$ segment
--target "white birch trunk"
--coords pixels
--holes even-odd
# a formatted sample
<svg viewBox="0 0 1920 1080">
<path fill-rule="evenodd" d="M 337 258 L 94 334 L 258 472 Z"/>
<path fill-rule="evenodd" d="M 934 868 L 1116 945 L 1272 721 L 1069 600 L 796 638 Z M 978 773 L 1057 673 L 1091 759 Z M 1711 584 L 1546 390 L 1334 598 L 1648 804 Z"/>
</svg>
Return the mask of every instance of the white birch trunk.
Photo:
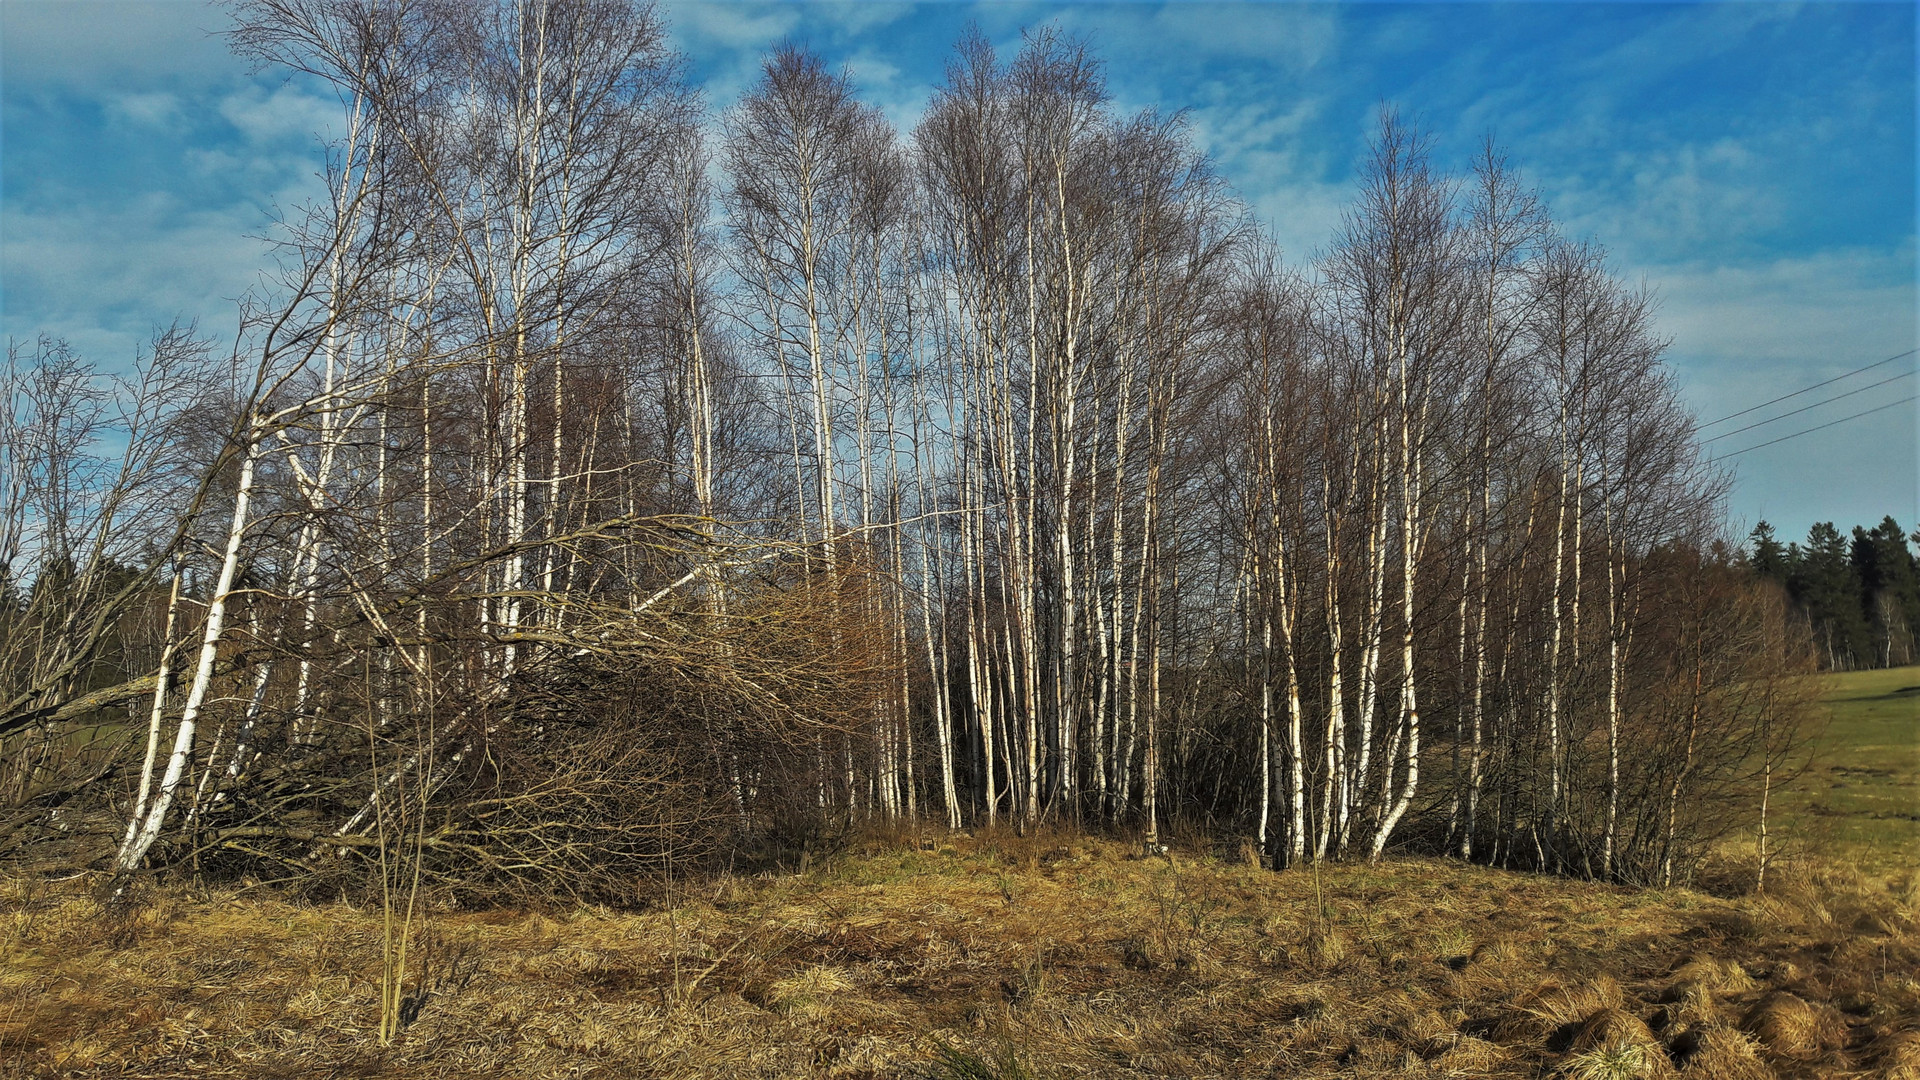
<svg viewBox="0 0 1920 1080">
<path fill-rule="evenodd" d="M 208 605 L 207 617 L 194 677 L 183 706 L 172 752 L 149 811 L 117 855 L 114 865 L 115 874 L 125 875 L 138 867 L 159 836 L 192 752 L 197 722 L 212 679 L 223 634 L 227 606 L 240 560 L 241 546 L 250 522 L 249 509 L 258 456 L 265 436 L 257 418 L 249 421 L 236 491 L 234 507 L 220 569 Z"/>
</svg>

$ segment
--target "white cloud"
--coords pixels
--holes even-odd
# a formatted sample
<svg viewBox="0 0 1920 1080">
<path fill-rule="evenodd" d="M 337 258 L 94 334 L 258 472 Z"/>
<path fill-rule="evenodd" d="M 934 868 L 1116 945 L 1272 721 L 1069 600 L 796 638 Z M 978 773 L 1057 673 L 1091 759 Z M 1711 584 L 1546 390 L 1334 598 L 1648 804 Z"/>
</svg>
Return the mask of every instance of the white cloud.
<svg viewBox="0 0 1920 1080">
<path fill-rule="evenodd" d="M 1665 260 L 1704 250 L 1739 256 L 1748 243 L 1785 223 L 1791 207 L 1777 171 L 1779 158 L 1735 137 L 1660 146 L 1641 144 L 1596 163 L 1597 170 L 1542 178 L 1557 216 L 1571 235 L 1597 237 L 1615 249 Z"/>
<path fill-rule="evenodd" d="M 315 139 L 326 140 L 339 126 L 341 107 L 338 102 L 301 89 L 291 82 L 271 87 L 250 82 L 237 91 L 220 98 L 218 112 L 252 143 L 261 146 L 292 141 L 311 147 Z"/>
<path fill-rule="evenodd" d="M 1770 391 L 1837 374 L 1870 360 L 1915 346 L 1914 252 L 1908 250 L 1832 250 L 1759 262 L 1625 265 L 1627 272 L 1643 271 L 1662 296 L 1660 325 L 1674 338 L 1673 352 L 1690 369 L 1714 376 L 1712 393 L 1727 400 L 1701 401 L 1702 407 L 1733 406 L 1738 399 L 1773 397 Z"/>
<path fill-rule="evenodd" d="M 1644 33 L 1622 38 L 1602 47 L 1580 48 L 1573 66 L 1590 81 L 1605 83 L 1624 91 L 1634 86 L 1656 84 L 1708 57 L 1723 55 L 1750 45 L 1761 29 L 1791 22 L 1802 14 L 1802 5 L 1794 3 L 1748 3 L 1707 5 L 1679 5 L 1672 8 Z M 1597 44 L 1605 31 L 1597 28 L 1581 35 L 1586 41 Z"/>
<path fill-rule="evenodd" d="M 256 286 L 270 250 L 258 237 L 271 232 L 276 210 L 290 211 L 321 196 L 313 135 L 326 124 L 328 102 L 292 87 L 247 83 L 228 93 L 210 85 L 188 95 L 156 91 L 100 94 L 109 123 L 136 126 L 107 140 L 155 166 L 153 171 L 132 173 L 120 189 L 77 196 L 56 177 L 27 177 L 15 183 L 0 211 L 5 237 L 0 269 L 6 282 L 5 332 L 14 336 L 55 333 L 101 361 L 123 361 L 156 325 L 178 318 L 199 321 L 203 331 L 223 336 L 233 332 L 234 300 Z M 204 141 L 207 119 L 224 120 L 241 137 Z"/>
<path fill-rule="evenodd" d="M 1329 148 L 1307 134 L 1320 121 L 1325 102 L 1306 95 L 1288 102 L 1226 91 L 1216 94 L 1214 101 L 1192 107 L 1187 116 L 1197 145 L 1214 159 L 1219 173 L 1247 203 L 1285 253 L 1289 263 L 1303 264 L 1328 243 L 1339 223 L 1341 213 L 1351 194 L 1345 184 L 1324 180 L 1329 170 Z"/>
<path fill-rule="evenodd" d="M 761 59 L 769 46 L 791 34 L 801 22 L 798 6 L 719 2 L 712 0 L 665 0 L 661 5 L 673 45 L 693 58 L 695 68 L 700 72 L 700 88 L 708 103 L 718 111 L 729 107 L 747 91 L 759 74 Z"/>
<path fill-rule="evenodd" d="M 181 85 L 211 82 L 245 73 L 245 65 L 230 54 L 217 32 L 231 24 L 223 8 L 199 0 L 8 0 L 0 6 L 0 30 L 7 81 L 12 84 L 55 84 L 90 90 L 112 87 L 147 86 L 163 79 Z"/>
<path fill-rule="evenodd" d="M 924 114 L 932 89 L 932 84 L 910 77 L 906 70 L 883 50 L 863 49 L 847 59 L 847 67 L 863 101 L 879 110 L 898 132 L 909 133 Z"/>
<path fill-rule="evenodd" d="M 1915 347 L 1914 251 L 1835 250 L 1747 264 L 1693 264 L 1644 267 L 1662 297 L 1660 328 L 1674 338 L 1670 356 L 1682 381 L 1682 392 L 1704 421 L 1713 421 Z M 1872 524 L 1889 512 L 1910 523 L 1916 514 L 1917 407 L 1911 403 L 1727 459 L 1737 478 L 1729 509 L 1741 531 L 1764 516 L 1791 538 L 1817 520 Z M 1914 392 L 1920 379 L 1911 376 L 1708 444 L 1711 452 L 1725 455 L 1895 401 Z M 1871 383 L 1914 364 L 1912 357 L 1705 431 L 1711 437 Z"/>
<path fill-rule="evenodd" d="M 801 12 L 797 6 L 753 3 L 721 2 L 714 0 L 691 0 L 691 2 L 670 2 L 662 5 L 673 32 L 690 46 L 758 50 L 790 33 L 799 25 Z"/>
<path fill-rule="evenodd" d="M 93 203 L 27 213 L 10 204 L 2 214 L 7 240 L 0 268 L 8 283 L 7 334 L 22 337 L 45 331 L 66 338 L 84 353 L 104 361 L 124 360 L 156 324 L 180 318 L 200 321 L 204 332 L 231 333 L 234 308 L 231 302 L 254 285 L 266 252 L 263 243 L 248 236 L 263 231 L 259 211 L 251 207 L 192 208 L 165 194 L 151 193 L 112 204 Z M 30 316 L 32 325 L 22 325 L 20 316 Z"/>
<path fill-rule="evenodd" d="M 1253 60 L 1288 74 L 1299 74 L 1317 68 L 1335 52 L 1341 32 L 1337 9 L 1322 5 L 1259 5 L 1205 2 L 1140 5 L 1065 6 L 1048 13 L 1065 29 L 1090 35 L 1096 48 L 1114 64 L 1139 65 L 1175 70 L 1185 79 L 1211 60 Z"/>
<path fill-rule="evenodd" d="M 898 21 L 912 12 L 914 4 L 895 2 L 891 0 L 849 0 L 849 2 L 817 2 L 809 5 L 808 14 L 810 18 L 832 22 L 842 35 L 850 37 L 867 34 Z"/>
<path fill-rule="evenodd" d="M 106 109 L 109 116 L 119 121 L 145 127 L 164 128 L 177 124 L 181 118 L 181 104 L 177 95 L 162 91 L 158 92 L 140 92 L 111 95 L 106 99 Z"/>
</svg>

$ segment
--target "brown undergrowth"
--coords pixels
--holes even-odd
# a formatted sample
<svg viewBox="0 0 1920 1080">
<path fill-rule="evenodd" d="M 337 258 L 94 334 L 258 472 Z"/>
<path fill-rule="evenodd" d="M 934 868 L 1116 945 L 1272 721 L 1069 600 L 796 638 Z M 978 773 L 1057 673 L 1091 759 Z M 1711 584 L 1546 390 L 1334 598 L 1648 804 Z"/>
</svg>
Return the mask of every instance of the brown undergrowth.
<svg viewBox="0 0 1920 1080">
<path fill-rule="evenodd" d="M 1700 1078 L 1920 1077 L 1920 949 L 1913 881 L 1875 882 L 1834 867 L 1784 873 L 1766 897 L 1718 898 L 1694 891 L 1643 892 L 1415 859 L 1274 873 L 1189 852 L 1144 859 L 1119 842 L 1056 834 L 950 836 L 841 854 L 801 875 L 715 879 L 653 910 L 436 910 L 430 917 L 398 1042 L 378 1047 L 379 911 L 343 902 L 291 903 L 255 892 L 206 895 L 157 887 L 122 912 L 102 908 L 81 883 L 4 885 L 0 901 L 0 1076 L 286 1077 L 928 1077 L 937 1078 L 1341 1076 Z"/>
</svg>

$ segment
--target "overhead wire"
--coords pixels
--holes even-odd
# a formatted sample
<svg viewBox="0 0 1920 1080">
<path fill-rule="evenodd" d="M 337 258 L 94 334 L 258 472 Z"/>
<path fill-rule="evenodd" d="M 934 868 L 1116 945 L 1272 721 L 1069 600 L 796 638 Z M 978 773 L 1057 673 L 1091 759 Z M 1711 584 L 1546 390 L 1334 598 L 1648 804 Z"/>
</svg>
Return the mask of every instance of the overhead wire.
<svg viewBox="0 0 1920 1080">
<path fill-rule="evenodd" d="M 1842 399 L 1853 396 L 1915 374 L 1911 369 L 1871 384 L 1827 398 L 1822 400 L 1703 440 L 1703 444 L 1716 441 L 1799 414 Z"/>
<path fill-rule="evenodd" d="M 1826 380 L 1705 423 L 1701 425 L 1702 429 L 1708 428 L 1821 388 L 1873 369 L 1913 355 L 1920 349 L 1910 349 L 1904 352 L 1864 366 Z"/>
<path fill-rule="evenodd" d="M 1745 453 L 1792 439 L 1904 404 L 1915 401 L 1920 395 L 1916 394 L 1844 417 L 1765 442 L 1744 448 L 1714 459 L 1716 461 L 1723 461 Z"/>
</svg>

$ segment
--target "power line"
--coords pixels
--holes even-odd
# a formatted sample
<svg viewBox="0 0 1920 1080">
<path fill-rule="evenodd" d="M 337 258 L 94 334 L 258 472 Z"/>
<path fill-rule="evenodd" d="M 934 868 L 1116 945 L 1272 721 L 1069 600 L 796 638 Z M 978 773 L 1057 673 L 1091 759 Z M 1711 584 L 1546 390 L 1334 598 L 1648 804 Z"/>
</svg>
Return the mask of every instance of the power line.
<svg viewBox="0 0 1920 1080">
<path fill-rule="evenodd" d="M 1905 352 L 1865 366 L 1824 381 L 1762 403 L 1719 418 L 1701 425 L 1702 429 L 1742 416 L 1859 374 L 1912 355 L 1920 349 L 1911 349 Z"/>
<path fill-rule="evenodd" d="M 1704 440 L 1703 444 L 1712 442 L 1793 416 L 1845 398 L 1853 396 L 1915 374 L 1914 371 L 1909 370 L 1871 384 L 1780 414 Z"/>
<path fill-rule="evenodd" d="M 1719 461 L 1726 460 L 1754 450 L 1769 446 L 1891 408 L 1903 404 L 1915 401 L 1920 395 L 1910 395 L 1905 398 L 1791 434 L 1724 455 L 1712 460 Z"/>
</svg>

